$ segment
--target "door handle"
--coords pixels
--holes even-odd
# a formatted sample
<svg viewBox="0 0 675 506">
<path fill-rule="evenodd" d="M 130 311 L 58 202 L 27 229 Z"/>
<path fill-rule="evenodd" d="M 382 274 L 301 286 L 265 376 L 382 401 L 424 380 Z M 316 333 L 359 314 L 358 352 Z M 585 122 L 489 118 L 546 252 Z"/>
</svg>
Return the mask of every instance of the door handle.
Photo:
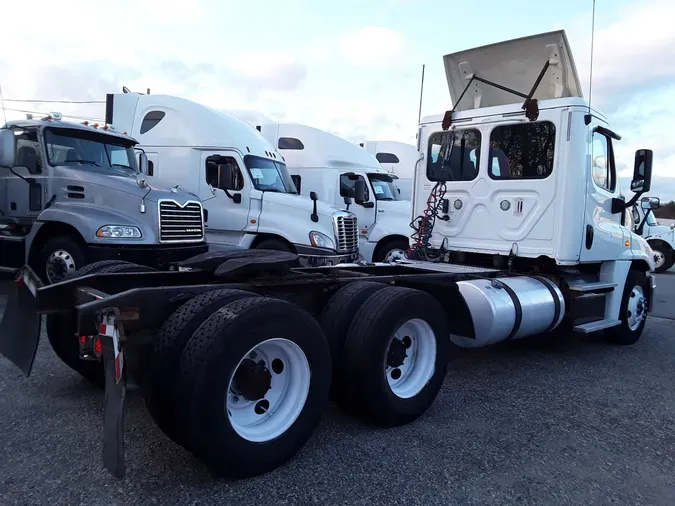
<svg viewBox="0 0 675 506">
<path fill-rule="evenodd" d="M 586 228 L 586 233 L 585 246 L 587 250 L 590 250 L 592 246 L 594 235 L 594 229 L 592 225 L 587 225 Z"/>
</svg>

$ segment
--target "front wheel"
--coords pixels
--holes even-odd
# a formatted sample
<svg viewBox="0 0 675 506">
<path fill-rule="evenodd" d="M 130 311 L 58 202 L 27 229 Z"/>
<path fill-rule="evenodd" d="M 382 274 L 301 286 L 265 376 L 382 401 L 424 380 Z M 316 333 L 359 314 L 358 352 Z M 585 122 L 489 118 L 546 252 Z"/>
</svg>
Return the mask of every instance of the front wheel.
<svg viewBox="0 0 675 506">
<path fill-rule="evenodd" d="M 650 243 L 654 255 L 655 269 L 655 273 L 661 273 L 670 269 L 673 265 L 674 260 L 673 251 L 667 245 L 660 242 L 655 243 Z"/>
<path fill-rule="evenodd" d="M 646 297 L 647 289 L 647 278 L 644 272 L 631 269 L 627 276 L 622 299 L 619 318 L 621 321 L 621 325 L 606 330 L 605 333 L 612 342 L 622 345 L 631 345 L 637 342 L 641 336 L 646 323 L 648 301 Z"/>
<path fill-rule="evenodd" d="M 80 243 L 70 236 L 62 236 L 49 239 L 41 249 L 36 260 L 35 271 L 45 284 L 52 284 L 61 282 L 75 277 L 77 270 L 84 266 L 86 261 L 84 248 Z"/>
</svg>

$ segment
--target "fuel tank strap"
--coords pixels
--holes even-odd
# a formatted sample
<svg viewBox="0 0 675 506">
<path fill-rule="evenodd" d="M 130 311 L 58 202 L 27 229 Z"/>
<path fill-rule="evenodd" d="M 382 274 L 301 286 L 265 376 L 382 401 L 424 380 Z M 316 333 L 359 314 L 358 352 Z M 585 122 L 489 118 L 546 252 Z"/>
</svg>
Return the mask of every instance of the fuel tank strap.
<svg viewBox="0 0 675 506">
<path fill-rule="evenodd" d="M 544 277 L 540 276 L 533 276 L 533 278 L 541 282 L 548 289 L 551 294 L 554 304 L 554 315 L 549 327 L 543 332 L 547 333 L 553 330 L 557 323 L 560 316 L 561 308 L 560 300 L 557 293 L 551 285 L 553 283 Z"/>
<path fill-rule="evenodd" d="M 513 327 L 510 333 L 504 340 L 509 340 L 513 338 L 517 333 L 520 328 L 522 320 L 522 306 L 518 297 L 514 290 L 510 286 L 503 282 L 499 281 L 499 284 L 511 298 L 514 305 L 515 315 Z"/>
</svg>

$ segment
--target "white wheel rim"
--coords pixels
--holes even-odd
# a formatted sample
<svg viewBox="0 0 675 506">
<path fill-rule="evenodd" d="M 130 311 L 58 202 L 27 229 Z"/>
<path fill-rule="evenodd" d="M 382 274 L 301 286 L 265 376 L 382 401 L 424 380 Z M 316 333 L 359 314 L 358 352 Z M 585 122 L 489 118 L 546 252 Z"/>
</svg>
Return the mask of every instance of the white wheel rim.
<svg viewBox="0 0 675 506">
<path fill-rule="evenodd" d="M 46 263 L 45 269 L 48 280 L 51 283 L 57 283 L 73 277 L 77 269 L 75 262 L 71 253 L 63 249 L 59 249 L 52 252 L 49 256 Z"/>
<path fill-rule="evenodd" d="M 387 356 L 385 360 L 385 373 L 390 389 L 397 397 L 407 399 L 415 396 L 424 388 L 435 372 L 436 352 L 436 336 L 430 325 L 422 319 L 410 319 L 400 326 L 390 341 L 387 350 Z"/>
<path fill-rule="evenodd" d="M 631 331 L 637 330 L 646 317 L 646 300 L 642 289 L 639 285 L 632 288 L 627 308 L 626 320 Z"/>
<path fill-rule="evenodd" d="M 386 255 L 384 261 L 388 263 L 390 263 L 394 261 L 401 260 L 405 259 L 405 254 L 404 250 L 400 249 L 391 249 Z"/>
<path fill-rule="evenodd" d="M 284 434 L 293 424 L 301 413 L 306 402 L 310 386 L 311 371 L 305 354 L 297 344 L 286 339 L 274 338 L 262 342 L 251 349 L 239 362 L 229 381 L 225 406 L 230 424 L 240 437 L 252 442 L 267 442 Z M 261 372 L 260 367 L 256 373 L 258 382 L 269 373 L 270 387 L 261 397 L 256 398 L 261 392 L 257 392 L 248 399 L 241 392 L 247 386 L 241 381 L 234 381 L 237 371 L 245 372 L 242 367 L 250 367 L 252 361 L 258 364 L 263 363 L 267 373 Z"/>
<path fill-rule="evenodd" d="M 663 266 L 665 262 L 665 256 L 661 251 L 657 250 L 653 250 L 654 255 L 655 267 L 657 269 Z"/>
</svg>

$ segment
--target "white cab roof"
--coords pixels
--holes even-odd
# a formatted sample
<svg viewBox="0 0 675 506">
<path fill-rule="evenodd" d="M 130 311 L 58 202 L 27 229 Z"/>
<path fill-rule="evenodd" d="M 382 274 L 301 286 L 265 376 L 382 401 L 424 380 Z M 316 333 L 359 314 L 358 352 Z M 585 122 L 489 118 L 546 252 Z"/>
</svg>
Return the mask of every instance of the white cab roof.
<svg viewBox="0 0 675 506">
<path fill-rule="evenodd" d="M 487 80 L 528 95 L 548 59 L 549 66 L 533 98 L 540 100 L 571 97 L 583 97 L 577 71 L 565 32 L 561 30 L 502 42 L 466 50 L 444 56 L 444 63 L 449 91 L 453 105 L 458 100 L 473 74 Z M 517 103 L 523 103 L 524 99 L 513 94 L 474 80 L 455 110 L 459 111 Z"/>
</svg>

